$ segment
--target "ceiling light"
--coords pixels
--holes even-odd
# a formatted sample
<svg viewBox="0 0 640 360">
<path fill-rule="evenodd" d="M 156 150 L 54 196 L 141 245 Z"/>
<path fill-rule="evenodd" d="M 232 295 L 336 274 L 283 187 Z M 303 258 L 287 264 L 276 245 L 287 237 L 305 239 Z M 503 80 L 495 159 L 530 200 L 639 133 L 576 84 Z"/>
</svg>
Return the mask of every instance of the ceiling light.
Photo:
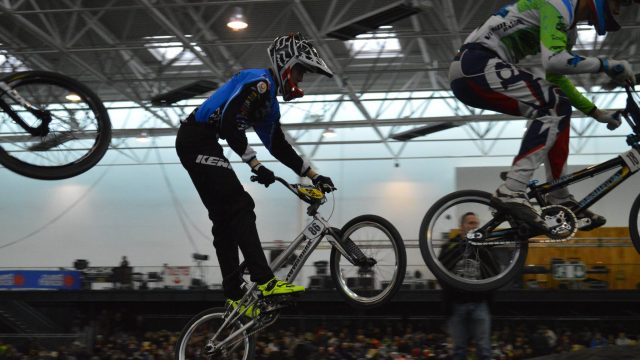
<svg viewBox="0 0 640 360">
<path fill-rule="evenodd" d="M 73 102 L 77 102 L 81 101 L 81 97 L 78 95 L 74 93 L 70 93 L 65 96 L 66 99 Z"/>
<path fill-rule="evenodd" d="M 244 16 L 241 8 L 239 7 L 235 7 L 234 10 L 233 14 L 229 19 L 228 23 L 227 24 L 228 27 L 235 31 L 239 31 L 244 29 L 248 27 L 248 25 Z"/>
<path fill-rule="evenodd" d="M 337 135 L 337 133 L 331 128 L 326 128 L 322 134 L 323 137 L 329 138 L 336 137 Z"/>
</svg>

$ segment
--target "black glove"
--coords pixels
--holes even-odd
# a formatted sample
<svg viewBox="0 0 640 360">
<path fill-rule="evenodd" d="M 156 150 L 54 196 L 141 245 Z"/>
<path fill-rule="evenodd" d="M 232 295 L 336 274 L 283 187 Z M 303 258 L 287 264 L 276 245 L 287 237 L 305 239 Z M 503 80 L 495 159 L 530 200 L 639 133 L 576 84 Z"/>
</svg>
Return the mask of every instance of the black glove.
<svg viewBox="0 0 640 360">
<path fill-rule="evenodd" d="M 317 174 L 312 178 L 312 180 L 313 184 L 324 192 L 328 193 L 336 189 L 331 179 L 331 178 Z"/>
<path fill-rule="evenodd" d="M 266 188 L 270 185 L 275 182 L 275 176 L 273 172 L 261 164 L 258 164 L 256 167 L 252 168 L 252 172 L 257 175 L 256 179 L 258 183 L 263 184 Z"/>
</svg>

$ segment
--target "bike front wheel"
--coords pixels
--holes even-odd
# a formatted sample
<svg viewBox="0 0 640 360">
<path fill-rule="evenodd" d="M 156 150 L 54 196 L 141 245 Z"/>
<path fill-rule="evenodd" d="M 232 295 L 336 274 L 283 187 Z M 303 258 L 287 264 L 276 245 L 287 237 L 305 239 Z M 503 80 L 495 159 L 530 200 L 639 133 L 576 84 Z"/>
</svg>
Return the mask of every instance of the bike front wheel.
<svg viewBox="0 0 640 360">
<path fill-rule="evenodd" d="M 111 126 L 107 110 L 96 94 L 80 82 L 57 73 L 38 71 L 27 71 L 13 74 L 1 80 L 11 89 L 45 116 L 36 116 L 5 91 L 0 91 L 0 99 L 32 129 L 39 129 L 39 133 L 32 135 L 5 112 L 0 112 L 0 164 L 17 173 L 32 178 L 47 180 L 63 179 L 79 175 L 94 166 L 107 151 L 111 137 Z"/>
<path fill-rule="evenodd" d="M 635 200 L 631 208 L 629 220 L 630 237 L 635 248 L 638 253 L 640 253 L 640 194 Z"/>
<path fill-rule="evenodd" d="M 403 241 L 397 229 L 384 218 L 373 215 L 363 215 L 350 220 L 341 230 L 341 237 L 339 241 L 344 249 L 352 256 L 365 256 L 368 260 L 367 264 L 354 265 L 345 258 L 335 247 L 331 249 L 330 264 L 331 274 L 337 290 L 352 306 L 363 308 L 372 308 L 382 305 L 390 300 L 401 287 L 406 269 L 406 253 Z"/>
<path fill-rule="evenodd" d="M 175 355 L 175 360 L 200 360 L 223 359 L 246 360 L 252 359 L 255 351 L 255 336 L 248 334 L 246 330 L 236 336 L 222 349 L 213 353 L 209 353 L 207 347 L 224 322 L 226 313 L 224 308 L 210 308 L 194 316 L 183 329 L 176 344 Z M 242 327 L 243 323 L 238 319 L 234 323 L 228 324 L 213 341 L 214 344 L 223 340 Z"/>
<path fill-rule="evenodd" d="M 500 215 L 490 204 L 491 194 L 483 191 L 465 190 L 452 193 L 442 198 L 429 209 L 422 222 L 419 237 L 419 245 L 424 261 L 434 275 L 443 285 L 465 291 L 491 291 L 505 286 L 520 274 L 528 253 L 528 243 L 519 239 L 515 231 L 511 230 L 509 223 L 500 219 Z M 458 234 L 462 217 L 470 213 L 475 214 L 480 221 L 478 229 L 486 229 L 481 238 L 473 242 L 486 242 L 488 245 L 475 245 L 470 242 L 465 234 Z"/>
</svg>

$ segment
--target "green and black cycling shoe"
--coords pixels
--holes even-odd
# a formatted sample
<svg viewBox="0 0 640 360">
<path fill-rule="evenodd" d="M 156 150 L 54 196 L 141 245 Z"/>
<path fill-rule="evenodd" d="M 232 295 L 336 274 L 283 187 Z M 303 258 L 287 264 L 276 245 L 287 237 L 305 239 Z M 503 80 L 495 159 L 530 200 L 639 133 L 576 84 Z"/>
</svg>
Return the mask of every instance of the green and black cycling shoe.
<svg viewBox="0 0 640 360">
<path fill-rule="evenodd" d="M 279 280 L 275 277 L 265 283 L 261 284 L 257 286 L 263 297 L 291 294 L 303 292 L 305 291 L 305 287 L 289 283 L 285 281 Z"/>
<path fill-rule="evenodd" d="M 245 305 L 241 305 L 240 309 L 239 311 L 243 313 L 243 315 L 249 318 L 253 318 L 258 316 L 259 314 L 260 316 L 261 310 L 254 305 L 250 305 L 247 309 Z M 240 300 L 235 300 L 227 299 L 226 302 L 227 306 L 231 307 L 235 310 L 239 305 Z"/>
</svg>

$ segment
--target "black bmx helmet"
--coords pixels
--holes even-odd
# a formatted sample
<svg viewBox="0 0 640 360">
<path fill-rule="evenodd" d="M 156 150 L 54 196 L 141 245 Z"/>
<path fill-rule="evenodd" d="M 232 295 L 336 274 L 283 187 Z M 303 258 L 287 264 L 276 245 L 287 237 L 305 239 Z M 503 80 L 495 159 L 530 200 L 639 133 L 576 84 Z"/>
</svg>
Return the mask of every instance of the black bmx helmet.
<svg viewBox="0 0 640 360">
<path fill-rule="evenodd" d="M 307 71 L 324 75 L 331 78 L 333 74 L 312 44 L 300 33 L 290 33 L 290 34 L 278 37 L 271 44 L 268 49 L 269 58 L 276 73 L 277 81 L 280 87 L 282 96 L 286 102 L 304 95 L 304 91 L 291 81 L 291 71 L 294 66 L 298 64 L 304 67 Z"/>
</svg>

